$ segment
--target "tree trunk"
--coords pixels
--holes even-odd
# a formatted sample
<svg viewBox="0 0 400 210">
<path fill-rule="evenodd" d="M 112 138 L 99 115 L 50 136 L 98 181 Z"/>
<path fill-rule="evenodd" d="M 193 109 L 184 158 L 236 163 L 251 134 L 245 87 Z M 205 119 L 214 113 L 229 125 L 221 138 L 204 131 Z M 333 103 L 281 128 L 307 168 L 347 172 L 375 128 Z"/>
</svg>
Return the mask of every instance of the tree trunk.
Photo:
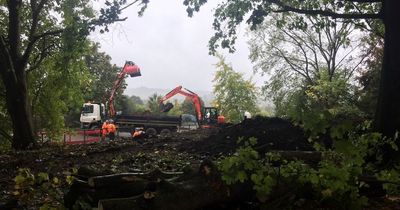
<svg viewBox="0 0 400 210">
<path fill-rule="evenodd" d="M 384 52 L 379 94 L 376 116 L 375 123 L 375 127 L 377 131 L 382 133 L 388 137 L 393 137 L 396 131 L 400 129 L 400 29 L 398 21 L 400 18 L 400 14 L 398 10 L 400 7 L 400 1 L 396 0 L 385 0 L 383 4 L 383 20 L 385 27 L 385 35 Z"/>
<path fill-rule="evenodd" d="M 28 101 L 28 97 L 26 81 L 26 75 L 23 69 L 13 69 L 14 71 L 6 69 L 8 71 L 2 73 L 3 81 L 6 91 L 6 101 L 8 113 L 10 114 L 13 126 L 13 136 L 12 147 L 15 149 L 26 149 L 31 145 L 35 144 L 32 121 L 32 116 L 30 111 L 31 107 Z M 22 72 L 18 77 L 13 74 L 13 72 Z"/>
<path fill-rule="evenodd" d="M 400 19 L 400 14 L 398 10 L 400 7 L 400 1 L 396 0 L 385 0 L 383 3 L 383 20 L 385 28 L 384 48 L 384 52 L 378 100 L 374 127 L 375 125 L 375 130 L 390 138 L 394 138 L 396 131 L 400 131 L 400 28 L 398 22 Z M 388 146 L 382 149 L 385 151 L 384 156 L 384 164 L 396 163 L 400 159 L 399 152 L 395 151 Z"/>
<path fill-rule="evenodd" d="M 6 86 L 6 98 L 7 108 L 12 120 L 13 126 L 13 136 L 12 147 L 15 149 L 26 149 L 30 146 L 32 146 L 35 144 L 35 140 L 33 130 L 32 117 L 30 109 L 31 107 L 28 101 L 28 96 L 26 84 L 26 78 L 25 80 L 21 80 L 16 84 L 10 84 Z"/>
<path fill-rule="evenodd" d="M 27 87 L 27 81 L 25 69 L 27 63 L 27 59 L 23 59 L 20 48 L 21 44 L 21 36 L 20 31 L 21 25 L 20 16 L 22 1 L 20 0 L 14 0 L 12 1 L 7 1 L 7 5 L 9 12 L 8 42 L 6 43 L 6 37 L 0 37 L 0 72 L 6 91 L 6 102 L 8 113 L 10 114 L 13 126 L 13 140 L 12 145 L 14 149 L 25 149 L 34 144 L 35 142 L 32 122 L 31 107 L 29 103 Z"/>
</svg>

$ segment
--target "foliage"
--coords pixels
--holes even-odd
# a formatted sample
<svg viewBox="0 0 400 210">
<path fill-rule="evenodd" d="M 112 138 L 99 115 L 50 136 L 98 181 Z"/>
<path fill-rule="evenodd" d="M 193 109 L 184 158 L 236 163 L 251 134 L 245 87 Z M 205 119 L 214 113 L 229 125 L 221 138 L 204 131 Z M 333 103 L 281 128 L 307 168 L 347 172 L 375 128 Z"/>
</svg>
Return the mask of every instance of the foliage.
<svg viewBox="0 0 400 210">
<path fill-rule="evenodd" d="M 11 150 L 12 148 L 11 141 L 10 139 L 12 138 L 6 138 L 2 137 L 1 139 L 0 137 L 0 154 L 5 153 Z"/>
<path fill-rule="evenodd" d="M 30 93 L 32 97 L 32 109 L 33 119 L 36 131 L 46 131 L 52 137 L 60 135 L 65 125 L 66 114 L 75 107 L 80 107 L 83 101 L 82 97 L 82 93 L 80 88 L 88 78 L 87 74 L 85 74 L 86 67 L 84 61 L 80 58 L 85 49 L 88 44 L 86 41 L 82 41 L 80 45 L 83 48 L 76 48 L 76 51 L 68 52 L 69 59 L 74 59 L 76 62 L 66 62 L 66 52 L 61 50 L 51 57 L 45 59 L 39 67 L 29 75 L 29 80 L 31 84 Z"/>
<path fill-rule="evenodd" d="M 254 70 L 259 72 L 263 75 L 268 75 L 269 79 L 265 83 L 263 90 L 264 94 L 273 100 L 278 115 L 287 114 L 287 102 L 309 86 L 313 86 L 321 79 L 326 79 L 330 81 L 339 79 L 350 83 L 354 77 L 354 72 L 368 54 L 366 53 L 355 60 L 354 55 L 358 54 L 356 50 L 360 43 L 354 42 L 354 37 L 355 27 L 350 23 L 337 20 L 331 20 L 324 18 L 294 14 L 274 14 L 251 33 L 251 39 L 249 42 L 251 52 L 250 57 L 252 61 L 255 65 Z M 283 24 L 282 21 L 289 22 L 293 22 L 297 19 L 302 19 L 302 26 L 294 26 L 290 24 Z"/>
<path fill-rule="evenodd" d="M 284 199 L 291 199 L 278 204 L 282 209 L 282 205 L 293 205 L 304 199 L 308 202 L 314 203 L 315 208 L 322 207 L 340 209 L 358 209 L 367 204 L 367 198 L 359 195 L 359 189 L 367 187 L 364 183 L 359 181 L 357 178 L 364 174 L 376 174 L 383 179 L 394 181 L 398 181 L 399 177 L 399 170 L 397 169 L 390 171 L 381 171 L 372 164 L 365 160 L 372 155 L 376 155 L 379 148 L 376 144 L 387 144 L 395 146 L 393 140 L 383 139 L 380 134 L 373 133 L 361 134 L 352 133 L 348 138 L 342 138 L 336 142 L 336 150 L 322 151 L 322 158 L 317 167 L 312 167 L 298 160 L 293 160 L 289 161 L 281 158 L 279 154 L 268 152 L 265 156 L 258 153 L 254 148 L 257 142 L 255 138 L 246 139 L 244 145 L 239 147 L 233 155 L 220 160 L 219 167 L 222 173 L 222 179 L 229 185 L 239 183 L 250 182 L 257 193 L 257 196 L 261 202 L 271 201 L 274 197 L 270 195 L 279 190 L 279 185 L 290 186 L 291 190 L 285 194 Z M 398 192 L 398 185 L 386 185 L 389 192 Z M 238 142 L 243 141 L 241 138 Z"/>
<path fill-rule="evenodd" d="M 353 87 L 342 78 L 336 76 L 330 80 L 328 74 L 323 74 L 320 79 L 315 81 L 314 85 L 309 85 L 306 89 L 301 89 L 293 94 L 286 103 L 286 114 L 294 120 L 300 123 L 306 130 L 311 132 L 311 136 L 314 137 L 327 132 L 328 135 L 334 138 L 342 138 L 342 135 L 351 130 L 354 129 L 355 123 L 362 121 L 362 114 L 355 105 L 356 99 L 352 91 Z"/>
<path fill-rule="evenodd" d="M 48 173 L 41 172 L 35 175 L 27 168 L 20 168 L 18 175 L 14 178 L 15 186 L 15 191 L 12 193 L 22 206 L 30 205 L 34 202 L 41 205 L 40 210 L 53 209 L 63 209 L 63 199 L 62 201 L 63 193 L 61 190 L 62 180 L 55 176 L 51 177 Z"/>
<path fill-rule="evenodd" d="M 348 79 L 352 78 L 354 72 L 364 57 L 356 58 L 353 56 L 357 53 L 356 49 L 361 44 L 355 40 L 358 38 L 353 34 L 359 33 L 351 23 L 334 20 L 331 21 L 327 18 L 321 18 L 296 14 L 275 14 L 263 23 L 255 30 L 250 33 L 251 37 L 249 42 L 251 54 L 250 55 L 252 62 L 256 64 L 255 70 L 268 75 L 285 74 L 286 80 L 285 82 L 291 84 L 292 80 L 300 80 L 308 84 L 312 84 L 314 80 L 319 79 L 321 72 L 326 71 L 331 78 L 336 74 L 342 74 L 344 78 Z M 295 27 L 289 24 L 285 25 L 282 21 L 293 22 L 297 19 L 301 19 L 304 26 Z"/>
<path fill-rule="evenodd" d="M 178 102 L 180 101 L 176 100 L 178 99 L 174 99 L 173 102 L 173 106 L 174 106 L 171 110 L 167 112 L 167 115 L 174 116 L 179 116 L 183 114 L 182 109 L 182 104 Z"/>
<path fill-rule="evenodd" d="M 137 96 L 133 96 L 129 97 L 125 95 L 122 95 L 119 100 L 116 101 L 116 106 L 117 110 L 121 110 L 123 114 L 132 115 L 132 114 L 143 113 L 145 110 L 144 104 L 142 100 Z"/>
<path fill-rule="evenodd" d="M 256 29 L 269 15 L 276 13 L 285 13 L 283 14 L 296 13 L 317 16 L 331 17 L 330 21 L 339 18 L 350 19 L 362 28 L 369 28 L 367 23 L 358 19 L 379 18 L 378 12 L 382 4 L 379 2 L 346 1 L 334 0 L 306 0 L 302 1 L 282 0 L 248 0 L 232 1 L 228 0 L 223 2 L 216 7 L 214 14 L 213 28 L 215 33 L 209 42 L 210 53 L 214 54 L 219 47 L 228 49 L 232 53 L 235 49 L 234 45 L 237 37 L 237 28 L 242 22 L 246 22 L 252 30 Z M 193 13 L 199 11 L 200 7 L 205 4 L 208 0 L 184 0 L 184 4 L 187 8 L 188 15 L 191 17 Z M 303 18 L 298 18 L 291 20 L 287 20 L 283 17 L 280 21 L 280 25 L 288 25 L 294 28 L 300 28 L 310 26 L 305 24 Z M 330 22 L 318 21 L 316 25 L 333 24 Z"/>
<path fill-rule="evenodd" d="M 392 181 L 384 184 L 383 183 L 383 188 L 387 191 L 388 195 L 392 195 L 396 196 L 400 195 L 400 185 L 399 187 L 400 179 L 400 167 L 398 166 L 392 169 L 380 171 L 377 175 L 379 179 L 384 181 L 388 180 Z"/>
<path fill-rule="evenodd" d="M 343 19 L 344 22 L 350 21 L 356 24 L 358 28 L 369 30 L 375 30 L 376 27 L 371 23 L 371 19 L 377 20 L 376 22 L 382 21 L 384 28 L 384 37 L 385 43 L 380 86 L 377 107 L 374 122 L 374 129 L 392 138 L 400 126 L 400 113 L 396 107 L 399 107 L 399 86 L 395 85 L 399 79 L 400 75 L 396 70 L 399 66 L 400 60 L 396 59 L 397 53 L 400 43 L 395 37 L 399 37 L 398 25 L 392 20 L 399 19 L 398 6 L 398 1 L 394 0 L 372 1 L 368 1 L 350 0 L 346 1 L 338 0 L 306 0 L 302 1 L 284 0 L 245 0 L 233 1 L 227 0 L 218 5 L 215 10 L 213 27 L 216 32 L 209 42 L 210 53 L 215 53 L 218 47 L 226 48 L 233 52 L 237 33 L 237 29 L 242 22 L 249 24 L 251 31 L 255 29 L 269 16 L 274 13 L 278 13 L 289 14 L 293 13 L 302 14 L 309 16 L 324 17 L 329 17 L 330 24 L 336 19 Z M 205 4 L 208 0 L 185 0 L 183 4 L 187 6 L 189 16 L 193 15 L 193 11 L 198 11 L 201 5 Z M 284 19 L 281 19 L 282 25 L 288 25 L 296 28 L 300 28 L 304 27 L 304 20 L 300 18 L 286 23 Z M 322 18 L 319 18 L 315 25 L 320 25 Z"/>
<path fill-rule="evenodd" d="M 138 96 L 133 95 L 131 96 L 130 97 L 130 101 L 131 99 L 133 103 L 137 105 L 144 105 L 144 103 L 142 99 Z"/>
<path fill-rule="evenodd" d="M 121 11 L 135 3 L 143 4 L 141 15 L 149 0 L 139 1 L 126 5 L 126 0 L 111 2 L 107 0 L 97 16 L 89 0 L 69 0 L 57 2 L 47 0 L 39 1 L 34 0 L 30 1 L 0 1 L 0 26 L 0 72 L 6 95 L 7 111 L 11 116 L 14 136 L 12 144 L 15 149 L 26 149 L 35 143 L 31 106 L 30 102 L 32 93 L 39 94 L 36 90 L 32 90 L 29 82 L 32 77 L 39 80 L 38 87 L 48 79 L 45 71 L 34 76 L 28 75 L 30 72 L 45 68 L 46 69 L 53 65 L 58 70 L 62 70 L 58 73 L 64 76 L 64 81 L 73 87 L 79 87 L 79 80 L 75 80 L 77 71 L 69 71 L 81 63 L 82 51 L 86 47 L 84 43 L 90 32 L 99 26 L 103 32 L 108 30 L 107 26 L 117 21 L 124 21 L 120 17 Z M 38 114 L 54 122 L 54 126 L 49 129 L 60 127 L 62 119 L 54 114 L 65 108 L 63 103 L 58 104 L 49 100 L 48 105 L 58 110 L 46 117 L 44 112 Z M 49 98 L 66 97 L 72 97 L 61 90 L 54 93 L 45 93 Z M 56 78 L 51 78 L 49 83 L 55 82 Z M 40 120 L 46 123 L 48 121 Z M 53 124 L 49 123 L 47 127 Z M 47 102 L 43 101 L 42 105 Z"/>
<path fill-rule="evenodd" d="M 184 114 L 190 114 L 194 116 L 198 116 L 197 115 L 194 104 L 193 103 L 191 99 L 187 98 L 185 98 L 181 105 L 181 112 Z M 204 107 L 204 101 L 200 98 L 199 97 L 200 101 L 201 107 Z"/>
<path fill-rule="evenodd" d="M 90 47 L 89 51 L 85 56 L 85 61 L 88 68 L 89 78 L 90 78 L 82 91 L 85 93 L 84 98 L 86 101 L 90 101 L 99 102 L 105 103 L 108 99 L 111 93 L 111 89 L 113 86 L 119 72 L 121 68 L 111 64 L 111 57 L 105 53 L 99 51 L 101 46 L 97 43 L 93 43 Z M 118 90 L 117 97 L 121 95 L 124 89 L 122 88 Z M 125 87 L 126 85 L 124 81 L 120 87 Z"/>
<path fill-rule="evenodd" d="M 151 113 L 158 114 L 162 113 L 161 112 L 161 110 L 159 104 L 160 99 L 161 101 L 162 96 L 157 94 L 158 93 L 155 93 L 149 97 L 147 103 L 147 107 Z"/>
<path fill-rule="evenodd" d="M 358 106 L 363 112 L 367 114 L 368 118 L 373 119 L 377 105 L 379 86 L 380 81 L 383 56 L 383 38 L 375 33 L 371 33 L 363 37 L 363 43 L 365 43 L 365 47 L 363 48 L 364 54 L 369 54 L 368 58 L 364 61 L 365 65 L 358 70 L 359 75 L 357 79 L 361 87 L 356 94 L 360 96 L 360 101 L 359 99 Z M 381 28 L 382 23 L 376 27 Z M 379 33 L 380 29 L 374 31 L 378 31 Z"/>
<path fill-rule="evenodd" d="M 254 84 L 251 80 L 252 79 L 246 80 L 243 78 L 243 74 L 235 72 L 232 67 L 226 64 L 225 60 L 222 56 L 218 56 L 220 61 L 216 64 L 217 70 L 213 81 L 214 83 L 214 87 L 213 91 L 215 95 L 215 99 L 214 104 L 219 108 L 221 112 L 229 121 L 234 122 L 238 122 L 243 120 L 243 115 L 245 111 L 252 113 L 257 113 L 257 107 L 256 103 L 257 99 L 257 90 Z"/>
</svg>

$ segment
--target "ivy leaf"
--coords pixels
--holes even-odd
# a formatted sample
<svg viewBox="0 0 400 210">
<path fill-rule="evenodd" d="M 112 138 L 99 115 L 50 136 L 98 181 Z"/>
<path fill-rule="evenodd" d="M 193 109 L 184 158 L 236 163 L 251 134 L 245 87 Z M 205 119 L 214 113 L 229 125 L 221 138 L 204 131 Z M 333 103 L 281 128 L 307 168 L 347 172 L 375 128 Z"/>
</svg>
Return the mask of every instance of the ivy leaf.
<svg viewBox="0 0 400 210">
<path fill-rule="evenodd" d="M 49 180 L 49 175 L 47 173 L 41 172 L 37 175 L 37 179 L 36 180 L 38 184 L 40 184 Z"/>
<path fill-rule="evenodd" d="M 21 185 L 21 184 L 25 182 L 26 178 L 25 177 L 21 175 L 17 175 L 14 179 L 16 186 L 16 187 Z"/>
<path fill-rule="evenodd" d="M 243 183 L 246 179 L 247 181 L 247 175 L 245 171 L 239 171 L 237 174 L 236 179 Z"/>
</svg>

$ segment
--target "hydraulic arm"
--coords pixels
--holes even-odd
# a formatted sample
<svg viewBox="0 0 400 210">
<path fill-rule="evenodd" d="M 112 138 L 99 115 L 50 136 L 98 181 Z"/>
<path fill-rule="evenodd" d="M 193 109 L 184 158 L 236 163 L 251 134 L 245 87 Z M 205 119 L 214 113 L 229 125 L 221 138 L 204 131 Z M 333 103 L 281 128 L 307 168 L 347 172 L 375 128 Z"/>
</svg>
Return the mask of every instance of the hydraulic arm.
<svg viewBox="0 0 400 210">
<path fill-rule="evenodd" d="M 112 88 L 110 97 L 108 101 L 109 111 L 109 117 L 111 118 L 115 117 L 116 113 L 114 105 L 114 100 L 116 93 L 117 92 L 126 76 L 129 75 L 132 77 L 136 77 L 141 76 L 140 69 L 134 62 L 130 61 L 126 61 L 125 65 L 124 66 L 120 72 L 118 73 L 116 81 L 114 83 L 113 88 Z"/>
<path fill-rule="evenodd" d="M 164 96 L 160 101 L 160 106 L 163 112 L 168 112 L 172 107 L 173 106 L 168 106 L 170 107 L 164 105 L 164 101 L 165 101 L 174 96 L 177 94 L 180 94 L 189 98 L 190 98 L 193 103 L 197 114 L 197 118 L 198 120 L 202 120 L 202 116 L 200 99 L 198 95 L 195 93 L 185 88 L 182 88 L 182 86 L 178 86 Z"/>
</svg>

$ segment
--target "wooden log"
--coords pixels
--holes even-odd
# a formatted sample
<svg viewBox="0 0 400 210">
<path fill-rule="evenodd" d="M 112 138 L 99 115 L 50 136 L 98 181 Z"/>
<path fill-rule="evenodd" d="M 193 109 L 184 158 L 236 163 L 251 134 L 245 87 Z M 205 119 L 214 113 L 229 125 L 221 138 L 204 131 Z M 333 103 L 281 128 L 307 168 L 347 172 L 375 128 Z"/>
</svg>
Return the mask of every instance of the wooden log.
<svg viewBox="0 0 400 210">
<path fill-rule="evenodd" d="M 152 171 L 147 173 L 125 173 L 109 175 L 101 176 L 90 177 L 88 180 L 88 184 L 92 187 L 99 188 L 97 187 L 116 186 L 122 185 L 128 183 L 141 182 L 145 179 L 150 181 L 160 179 L 169 179 L 173 177 L 179 176 L 183 174 L 183 172 L 164 172 L 158 169 L 156 169 Z"/>
<path fill-rule="evenodd" d="M 137 173 L 123 173 L 119 174 L 116 174 L 100 176 L 91 177 L 88 179 L 88 183 L 90 187 L 97 188 L 113 186 L 118 186 L 129 183 L 141 182 L 145 179 L 139 177 Z"/>
<path fill-rule="evenodd" d="M 100 188 L 95 188 L 94 191 L 87 193 L 87 195 L 90 199 L 90 203 L 92 206 L 96 206 L 98 204 L 99 200 L 106 199 L 119 198 L 123 198 L 135 196 L 143 194 L 146 190 L 150 182 L 146 180 L 141 181 L 133 183 L 127 183 L 122 185 L 116 186 L 112 186 Z"/>
<path fill-rule="evenodd" d="M 135 182 L 112 185 L 104 185 L 100 187 L 97 186 L 96 188 L 91 186 L 86 182 L 81 180 L 75 180 L 71 186 L 69 191 L 65 194 L 64 199 L 64 203 L 66 207 L 71 208 L 77 200 L 81 197 L 85 199 L 89 203 L 93 206 L 96 206 L 99 200 L 108 198 L 112 198 L 129 197 L 141 194 L 145 191 L 150 182 L 144 179 L 140 179 Z"/>
<path fill-rule="evenodd" d="M 246 200 L 253 195 L 252 189 L 243 184 L 239 187 L 233 186 L 229 187 L 223 183 L 216 167 L 211 161 L 204 161 L 198 173 L 190 179 L 180 182 L 171 182 L 163 180 L 159 182 L 153 182 L 151 187 L 148 186 L 143 195 L 129 198 L 109 199 L 100 200 L 97 207 L 101 210 L 120 209 L 163 209 L 167 210 L 172 209 L 199 209 L 210 206 L 217 203 L 226 203 L 235 202 L 241 200 Z"/>
<path fill-rule="evenodd" d="M 115 209 L 121 210 L 128 209 L 134 209 L 135 206 L 138 206 L 138 199 L 143 196 L 142 195 L 133 197 L 125 198 L 120 198 L 108 199 L 99 201 L 98 208 L 98 210 Z"/>
<path fill-rule="evenodd" d="M 76 175 L 73 175 L 77 178 L 81 180 L 86 180 L 91 177 L 96 176 L 100 176 L 105 174 L 101 172 L 89 167 L 84 166 L 79 168 Z"/>
<path fill-rule="evenodd" d="M 88 194 L 93 192 L 94 190 L 90 187 L 86 181 L 80 180 L 75 178 L 69 190 L 64 196 L 64 204 L 68 209 L 72 209 L 75 203 L 80 197 Z"/>
<path fill-rule="evenodd" d="M 130 209 L 163 209 L 167 210 L 178 209 L 183 209 L 187 210 L 192 209 L 200 209 L 216 203 L 227 202 L 234 200 L 234 196 L 227 187 L 222 184 L 208 183 L 203 179 L 196 178 L 186 182 L 180 183 L 171 183 L 166 181 L 162 181 L 157 184 L 157 189 L 155 192 L 149 191 L 145 191 L 143 195 L 129 198 L 111 199 L 100 200 L 98 206 L 99 210 L 121 209 L 119 210 Z M 235 198 L 239 198 L 236 194 Z"/>
<path fill-rule="evenodd" d="M 99 200 L 98 207 L 100 210 L 121 209 L 152 209 L 156 210 L 161 209 L 165 210 L 174 209 L 193 209 L 212 208 L 221 203 L 235 203 L 243 201 L 249 201 L 254 200 L 255 193 L 249 183 L 244 183 L 231 186 L 227 186 L 221 181 L 219 172 L 211 162 L 205 161 L 200 167 L 199 172 L 190 178 L 180 182 L 171 182 L 164 180 L 151 184 L 156 185 L 148 189 L 141 195 L 128 198 L 119 198 Z M 285 183 L 281 182 L 279 186 L 275 186 L 272 194 L 268 197 L 266 201 L 271 202 L 284 202 L 287 195 L 294 195 L 292 183 Z M 373 187 L 360 193 L 371 196 L 382 196 L 381 186 L 382 182 L 373 177 L 360 177 L 359 180 L 366 182 Z M 319 157 L 313 153 L 309 154 L 299 153 L 283 153 L 283 156 L 288 154 L 290 158 L 297 156 L 304 157 L 310 155 L 311 159 Z M 380 185 L 376 185 L 378 182 Z"/>
</svg>

